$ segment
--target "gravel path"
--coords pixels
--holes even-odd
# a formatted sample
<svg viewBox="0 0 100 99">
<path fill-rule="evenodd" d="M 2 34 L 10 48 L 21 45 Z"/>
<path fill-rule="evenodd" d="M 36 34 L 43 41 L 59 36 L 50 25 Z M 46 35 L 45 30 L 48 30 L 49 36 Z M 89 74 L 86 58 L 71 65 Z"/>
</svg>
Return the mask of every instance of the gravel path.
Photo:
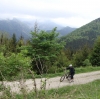
<svg viewBox="0 0 100 99">
<path fill-rule="evenodd" d="M 94 71 L 96 72 L 83 73 L 79 74 L 75 74 L 74 78 L 74 82 L 70 83 L 65 79 L 63 82 L 58 81 L 60 80 L 60 77 L 56 77 L 48 79 L 47 78 L 46 85 L 46 89 L 58 88 L 61 87 L 66 86 L 70 85 L 68 86 L 79 84 L 83 84 L 94 81 L 95 80 L 100 79 L 100 71 Z M 34 89 L 34 83 L 32 79 L 27 79 L 29 80 L 24 81 L 24 85 L 23 83 L 18 81 L 8 82 L 5 81 L 4 84 L 7 88 L 9 86 L 10 87 L 12 92 L 16 92 L 19 93 L 21 88 L 21 86 L 25 86 L 23 87 L 27 89 L 27 91 L 32 91 L 30 90 Z M 41 79 L 36 79 L 36 84 L 38 91 L 40 88 L 42 83 L 43 84 L 42 82 L 41 84 Z M 43 78 L 42 80 L 44 80 Z"/>
</svg>

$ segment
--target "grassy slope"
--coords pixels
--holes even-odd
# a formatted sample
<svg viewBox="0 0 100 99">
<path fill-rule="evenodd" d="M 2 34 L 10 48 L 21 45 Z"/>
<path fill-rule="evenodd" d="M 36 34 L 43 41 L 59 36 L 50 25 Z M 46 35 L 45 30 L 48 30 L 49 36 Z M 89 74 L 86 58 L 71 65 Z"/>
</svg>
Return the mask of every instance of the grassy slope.
<svg viewBox="0 0 100 99">
<path fill-rule="evenodd" d="M 31 92 L 31 93 L 26 95 L 26 99 L 96 99 L 100 99 L 100 80 L 97 80 L 90 83 L 81 85 L 78 85 L 68 86 L 56 89 L 52 89 L 47 91 L 42 91 L 38 92 L 38 98 L 35 96 L 37 95 L 33 93 L 35 92 Z M 17 94 L 16 99 L 23 99 L 23 95 L 18 95 Z"/>
</svg>

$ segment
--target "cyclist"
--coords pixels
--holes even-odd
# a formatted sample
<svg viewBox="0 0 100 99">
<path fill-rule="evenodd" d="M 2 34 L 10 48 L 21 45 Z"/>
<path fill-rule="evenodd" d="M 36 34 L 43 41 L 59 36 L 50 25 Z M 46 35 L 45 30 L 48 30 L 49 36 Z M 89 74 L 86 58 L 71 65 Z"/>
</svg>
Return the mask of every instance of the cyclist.
<svg viewBox="0 0 100 99">
<path fill-rule="evenodd" d="M 71 79 L 70 82 L 74 82 L 74 78 L 75 70 L 73 66 L 72 65 L 71 63 L 69 66 L 70 67 L 65 68 L 68 70 L 69 70 L 69 75 L 71 75 Z"/>
</svg>

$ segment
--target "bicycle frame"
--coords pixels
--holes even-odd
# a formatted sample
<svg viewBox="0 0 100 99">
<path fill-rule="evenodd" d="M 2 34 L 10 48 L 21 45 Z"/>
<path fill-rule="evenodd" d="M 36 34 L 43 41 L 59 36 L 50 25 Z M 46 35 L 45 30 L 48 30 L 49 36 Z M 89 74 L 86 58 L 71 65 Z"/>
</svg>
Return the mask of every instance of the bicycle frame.
<svg viewBox="0 0 100 99">
<path fill-rule="evenodd" d="M 61 75 L 60 82 L 64 81 L 65 77 L 69 82 L 71 78 L 72 77 L 68 74 L 70 73 L 69 72 L 65 73 L 62 77 Z"/>
</svg>

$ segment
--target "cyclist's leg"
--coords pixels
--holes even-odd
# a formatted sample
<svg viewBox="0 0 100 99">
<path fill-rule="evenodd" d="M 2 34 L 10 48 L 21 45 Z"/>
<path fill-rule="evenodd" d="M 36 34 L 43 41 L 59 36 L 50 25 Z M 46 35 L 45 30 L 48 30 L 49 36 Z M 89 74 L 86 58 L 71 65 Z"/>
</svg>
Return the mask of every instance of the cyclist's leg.
<svg viewBox="0 0 100 99">
<path fill-rule="evenodd" d="M 69 81 L 73 82 L 74 80 L 74 75 L 75 74 L 71 73 L 71 80 Z"/>
</svg>

